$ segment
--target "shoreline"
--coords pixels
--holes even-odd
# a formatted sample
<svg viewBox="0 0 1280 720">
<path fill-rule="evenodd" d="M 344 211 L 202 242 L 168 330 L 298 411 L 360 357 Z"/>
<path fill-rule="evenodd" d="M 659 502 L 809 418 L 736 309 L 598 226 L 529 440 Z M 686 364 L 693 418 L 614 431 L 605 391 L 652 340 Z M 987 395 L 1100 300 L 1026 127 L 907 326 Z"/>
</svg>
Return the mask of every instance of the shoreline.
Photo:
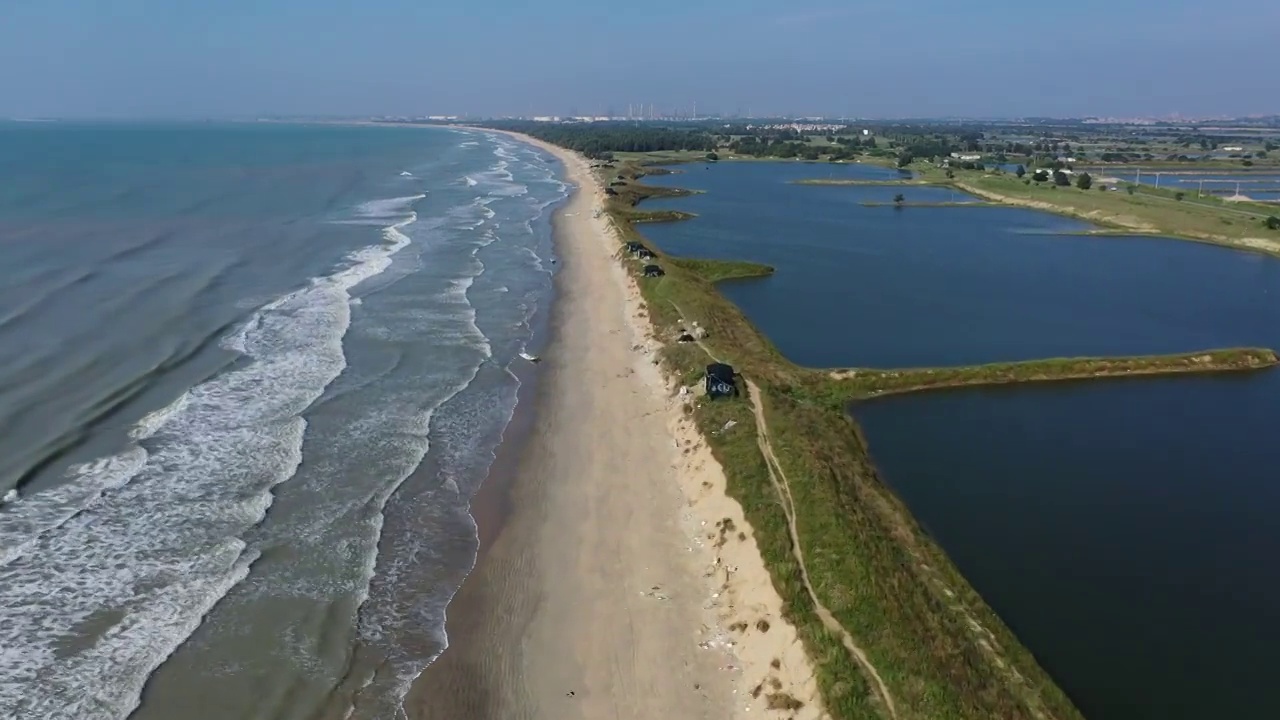
<svg viewBox="0 0 1280 720">
<path fill-rule="evenodd" d="M 687 379 L 700 374 L 699 363 L 722 352 L 747 373 L 751 400 L 740 403 L 697 403 L 692 414 L 731 475 L 734 493 L 759 529 L 769 563 L 790 601 L 789 612 L 815 653 L 829 706 L 840 716 L 896 715 L 895 707 L 928 708 L 931 715 L 963 717 L 978 708 L 990 717 L 1079 717 L 1078 710 L 947 559 L 878 476 L 859 428 L 842 403 L 825 402 L 833 380 L 789 364 L 713 287 L 707 274 L 658 249 L 657 261 L 668 267 L 668 279 L 640 282 L 656 323 L 665 335 L 697 317 L 711 332 L 709 344 L 663 346 L 664 364 Z M 836 600 L 829 609 L 837 629 L 846 630 L 843 644 L 853 656 L 861 643 L 878 673 L 851 668 L 820 609 L 808 583 L 798 583 L 792 573 L 804 574 L 804 556 L 822 558 L 816 566 L 818 596 Z M 607 210 L 625 239 L 645 241 L 626 211 L 650 195 L 636 184 L 610 202 Z M 867 674 L 885 678 L 894 698 L 881 705 L 865 683 Z M 797 528 L 788 509 L 804 508 L 804 523 Z M 748 432 L 725 432 L 734 421 Z M 799 476 L 804 482 L 788 484 L 786 475 Z M 855 583 L 869 574 L 877 583 Z M 775 443 L 781 452 L 776 458 L 768 447 Z M 1096 358 L 1109 363 L 1133 358 Z"/>
<path fill-rule="evenodd" d="M 476 565 L 448 607 L 450 646 L 418 679 L 404 706 L 411 718 L 697 718 L 758 717 L 783 694 L 795 703 L 785 717 L 824 718 L 813 669 L 793 628 L 782 618 L 782 604 L 739 506 L 725 494 L 725 476 L 658 367 L 655 340 L 634 279 L 614 257 L 621 239 L 604 211 L 604 190 L 581 157 L 528 137 L 515 136 L 559 158 L 574 192 L 553 216 L 556 252 L 561 261 L 549 321 L 548 346 L 529 405 L 521 399 L 531 431 L 521 448 L 504 444 L 489 476 L 474 502 L 483 545 Z"/>
</svg>

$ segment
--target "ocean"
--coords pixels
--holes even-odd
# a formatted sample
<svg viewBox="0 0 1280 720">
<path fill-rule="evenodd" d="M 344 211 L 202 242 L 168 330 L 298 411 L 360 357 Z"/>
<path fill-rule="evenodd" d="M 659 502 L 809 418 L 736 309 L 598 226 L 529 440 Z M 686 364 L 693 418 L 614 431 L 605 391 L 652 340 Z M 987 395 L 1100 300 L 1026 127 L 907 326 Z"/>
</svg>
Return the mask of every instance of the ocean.
<svg viewBox="0 0 1280 720">
<path fill-rule="evenodd" d="M 487 472 L 517 401 L 519 351 L 536 349 L 552 289 L 551 211 L 568 193 L 553 157 L 504 137 L 455 129 L 246 123 L 172 125 L 0 123 L 0 492 L 0 712 L 4 717 L 79 720 L 395 718 L 410 683 L 445 646 L 445 607 L 474 563 L 478 541 L 468 502 Z"/>
</svg>

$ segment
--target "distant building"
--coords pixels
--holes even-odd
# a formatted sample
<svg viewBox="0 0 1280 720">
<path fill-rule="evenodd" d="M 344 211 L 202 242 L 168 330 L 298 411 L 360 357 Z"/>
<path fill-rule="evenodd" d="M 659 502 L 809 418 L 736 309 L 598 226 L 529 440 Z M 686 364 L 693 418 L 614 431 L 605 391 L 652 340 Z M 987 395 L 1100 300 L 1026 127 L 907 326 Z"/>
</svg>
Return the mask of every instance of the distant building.
<svg viewBox="0 0 1280 720">
<path fill-rule="evenodd" d="M 1245 149 L 1241 146 L 1227 146 L 1220 149 L 1227 152 L 1240 152 Z"/>
<path fill-rule="evenodd" d="M 981 160 L 982 156 L 981 154 L 965 154 L 954 152 L 950 154 L 952 158 L 963 161 L 976 161 Z"/>
</svg>

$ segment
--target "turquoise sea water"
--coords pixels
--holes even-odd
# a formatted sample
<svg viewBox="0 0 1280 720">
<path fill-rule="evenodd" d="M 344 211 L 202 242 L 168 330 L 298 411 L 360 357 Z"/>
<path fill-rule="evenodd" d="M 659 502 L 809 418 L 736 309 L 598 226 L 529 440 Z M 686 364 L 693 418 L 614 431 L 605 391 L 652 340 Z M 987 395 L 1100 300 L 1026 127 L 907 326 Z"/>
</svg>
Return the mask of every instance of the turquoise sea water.
<svg viewBox="0 0 1280 720">
<path fill-rule="evenodd" d="M 466 509 L 514 407 L 518 381 L 508 368 L 530 341 L 551 294 L 550 209 L 567 194 L 551 157 L 505 138 L 445 129 L 264 125 L 94 125 L 13 123 L 0 130 L 0 412 L 0 591 L 0 709 L 18 718 L 395 718 L 408 683 L 443 646 L 443 608 L 475 560 L 475 527 Z"/>
</svg>

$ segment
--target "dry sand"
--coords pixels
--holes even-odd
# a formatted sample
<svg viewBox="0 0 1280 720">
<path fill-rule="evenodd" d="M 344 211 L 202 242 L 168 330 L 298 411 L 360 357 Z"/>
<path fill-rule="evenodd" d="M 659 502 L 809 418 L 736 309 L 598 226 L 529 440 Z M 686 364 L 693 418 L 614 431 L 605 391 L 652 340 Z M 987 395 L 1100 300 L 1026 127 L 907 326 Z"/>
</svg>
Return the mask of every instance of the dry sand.
<svg viewBox="0 0 1280 720">
<path fill-rule="evenodd" d="M 580 188 L 557 216 L 558 294 L 530 435 L 511 479 L 508 501 L 511 512 L 449 609 L 450 648 L 420 678 L 407 706 L 412 717 L 432 720 L 591 719 L 824 718 L 811 666 L 793 628 L 780 617 L 781 605 L 738 504 L 726 496 L 723 472 L 681 410 L 685 399 L 662 376 L 652 351 L 657 348 L 635 283 L 615 256 L 619 239 L 605 216 L 593 217 L 604 201 L 603 189 L 581 157 L 525 138 L 562 158 L 571 182 Z M 803 703 L 799 709 L 767 709 L 786 695 Z"/>
</svg>

